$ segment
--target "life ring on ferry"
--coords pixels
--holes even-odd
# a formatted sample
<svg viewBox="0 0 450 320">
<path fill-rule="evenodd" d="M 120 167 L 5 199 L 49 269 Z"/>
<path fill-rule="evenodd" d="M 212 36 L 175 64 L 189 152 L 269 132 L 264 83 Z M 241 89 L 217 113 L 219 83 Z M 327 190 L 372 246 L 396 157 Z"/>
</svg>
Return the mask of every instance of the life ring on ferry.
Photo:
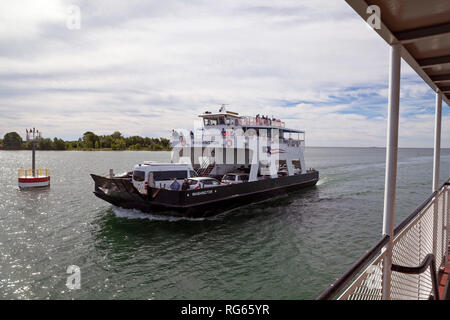
<svg viewBox="0 0 450 320">
<path fill-rule="evenodd" d="M 231 147 L 233 145 L 233 141 L 231 139 L 227 139 L 226 141 L 226 145 L 227 147 Z"/>
</svg>

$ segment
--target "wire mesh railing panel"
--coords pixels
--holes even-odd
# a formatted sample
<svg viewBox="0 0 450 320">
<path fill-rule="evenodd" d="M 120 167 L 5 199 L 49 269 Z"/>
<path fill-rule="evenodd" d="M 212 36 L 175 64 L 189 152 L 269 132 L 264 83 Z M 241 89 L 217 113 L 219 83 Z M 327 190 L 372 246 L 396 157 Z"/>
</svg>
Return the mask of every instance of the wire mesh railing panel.
<svg viewBox="0 0 450 320">
<path fill-rule="evenodd" d="M 444 228 L 445 235 L 444 249 L 443 247 L 444 256 L 447 257 L 449 256 L 450 234 L 450 190 L 449 186 L 445 186 L 446 192 L 446 202 L 444 207 L 445 215 L 444 219 L 445 223 Z"/>
<path fill-rule="evenodd" d="M 435 218 L 436 230 L 442 230 L 442 232 L 434 232 L 436 243 L 436 265 L 438 268 L 442 266 L 444 261 L 443 254 L 444 256 L 443 248 L 444 246 L 442 242 L 444 236 L 443 231 L 443 225 L 444 211 L 445 193 L 443 189 L 437 198 L 435 202 L 436 208 L 435 212 L 436 216 Z"/>
<path fill-rule="evenodd" d="M 394 240 L 392 258 L 393 264 L 412 267 L 420 265 L 425 256 L 433 251 L 433 237 L 434 209 L 433 205 L 429 203 L 413 221 L 402 230 Z M 416 275 L 397 272 L 392 272 L 391 279 L 391 299 L 403 300 L 420 299 L 424 296 L 429 296 L 432 290 L 431 281 L 431 277 L 426 275 L 426 273 Z"/>
<path fill-rule="evenodd" d="M 450 241 L 450 233 L 448 229 L 450 225 L 450 190 L 448 185 L 444 185 L 439 191 L 432 196 L 408 218 L 402 224 L 396 232 L 396 235 L 392 243 L 392 264 L 411 268 L 420 266 L 427 259 L 429 254 L 433 254 L 438 271 L 444 266 L 448 253 Z M 353 281 L 343 292 L 338 299 L 359 300 L 367 300 L 382 299 L 384 287 L 383 280 L 383 264 L 387 251 L 382 250 Z M 420 270 L 421 274 L 414 274 L 397 269 L 391 273 L 390 290 L 390 298 L 397 300 L 428 300 L 433 293 L 433 279 L 436 279 L 430 268 Z"/>
<path fill-rule="evenodd" d="M 346 290 L 339 298 L 339 300 L 381 300 L 382 298 L 383 267 L 385 253 L 380 253 L 377 257 L 359 276 Z"/>
</svg>

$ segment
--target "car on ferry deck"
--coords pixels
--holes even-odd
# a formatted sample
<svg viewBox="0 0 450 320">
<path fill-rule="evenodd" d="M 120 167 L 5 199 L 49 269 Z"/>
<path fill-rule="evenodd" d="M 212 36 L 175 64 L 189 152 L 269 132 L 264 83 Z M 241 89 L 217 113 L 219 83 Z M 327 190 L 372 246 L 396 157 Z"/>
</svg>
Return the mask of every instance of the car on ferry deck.
<svg viewBox="0 0 450 320">
<path fill-rule="evenodd" d="M 225 184 L 235 184 L 239 183 L 248 182 L 249 178 L 249 174 L 243 173 L 228 173 L 222 177 L 221 182 Z"/>
<path fill-rule="evenodd" d="M 195 177 L 187 180 L 189 185 L 190 190 L 195 189 L 199 189 L 215 187 L 219 186 L 223 186 L 223 184 L 221 184 L 221 182 L 216 179 L 209 177 Z"/>
</svg>

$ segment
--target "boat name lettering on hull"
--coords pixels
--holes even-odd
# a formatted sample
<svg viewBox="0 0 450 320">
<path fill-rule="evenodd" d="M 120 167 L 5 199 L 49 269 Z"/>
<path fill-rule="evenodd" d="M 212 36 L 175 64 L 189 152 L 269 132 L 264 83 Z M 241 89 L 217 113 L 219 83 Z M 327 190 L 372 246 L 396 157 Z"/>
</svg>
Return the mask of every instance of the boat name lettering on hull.
<svg viewBox="0 0 450 320">
<path fill-rule="evenodd" d="M 195 192 L 197 193 L 192 193 L 192 196 L 196 196 L 201 195 L 210 194 L 214 192 L 211 190 L 205 190 L 207 191 Z"/>
</svg>

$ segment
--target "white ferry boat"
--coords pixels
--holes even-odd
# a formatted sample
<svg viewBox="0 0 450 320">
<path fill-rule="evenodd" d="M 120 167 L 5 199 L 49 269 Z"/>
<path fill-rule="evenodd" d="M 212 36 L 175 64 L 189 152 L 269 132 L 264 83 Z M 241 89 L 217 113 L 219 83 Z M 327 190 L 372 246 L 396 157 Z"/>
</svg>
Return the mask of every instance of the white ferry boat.
<svg viewBox="0 0 450 320">
<path fill-rule="evenodd" d="M 319 178 L 319 172 L 315 170 L 307 170 L 304 157 L 305 139 L 305 131 L 285 127 L 283 120 L 265 116 L 241 116 L 235 112 L 227 111 L 223 104 L 219 111 L 214 113 L 207 111 L 199 116 L 203 121 L 203 126 L 197 130 L 173 129 L 171 138 L 172 150 L 170 163 L 162 163 L 146 162 L 136 165 L 133 171 L 124 176 L 104 177 L 92 174 L 95 184 L 95 195 L 102 199 L 120 207 L 138 209 L 145 212 L 157 212 L 169 215 L 199 217 L 214 215 L 244 205 L 267 200 L 273 197 L 315 185 Z M 182 190 L 181 183 L 185 183 Z"/>
</svg>

